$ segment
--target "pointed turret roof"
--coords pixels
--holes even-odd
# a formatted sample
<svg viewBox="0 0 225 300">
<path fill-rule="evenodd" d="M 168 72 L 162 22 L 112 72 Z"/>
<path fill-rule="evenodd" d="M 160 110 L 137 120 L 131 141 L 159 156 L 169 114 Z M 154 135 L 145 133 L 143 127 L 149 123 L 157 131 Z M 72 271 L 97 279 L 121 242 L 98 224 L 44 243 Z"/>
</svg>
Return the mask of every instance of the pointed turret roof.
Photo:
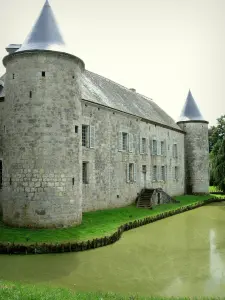
<svg viewBox="0 0 225 300">
<path fill-rule="evenodd" d="M 30 33 L 20 48 L 16 52 L 35 50 L 49 50 L 63 52 L 67 52 L 65 49 L 65 43 L 59 29 L 58 25 L 51 7 L 48 0 L 46 1 L 37 20 Z"/>
<path fill-rule="evenodd" d="M 180 116 L 178 122 L 191 121 L 205 121 L 194 99 L 190 90 L 189 89 L 188 95 L 183 108 Z"/>
</svg>

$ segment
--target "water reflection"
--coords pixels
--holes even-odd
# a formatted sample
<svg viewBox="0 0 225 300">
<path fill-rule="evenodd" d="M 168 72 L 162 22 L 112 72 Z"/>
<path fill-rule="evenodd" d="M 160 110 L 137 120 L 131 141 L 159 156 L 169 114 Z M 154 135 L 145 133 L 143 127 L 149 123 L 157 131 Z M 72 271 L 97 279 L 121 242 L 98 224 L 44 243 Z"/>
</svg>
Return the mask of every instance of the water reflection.
<svg viewBox="0 0 225 300">
<path fill-rule="evenodd" d="M 174 296 L 225 296 L 225 241 L 224 237 L 225 219 L 225 213 L 224 206 L 214 205 L 204 207 L 151 224 L 125 233 L 118 243 L 102 248 L 85 252 L 53 255 L 21 256 L 0 256 L 0 278 L 8 280 L 21 280 L 25 282 L 40 283 L 47 283 L 51 285 L 64 286 L 77 290 L 98 291 L 96 290 L 117 292 L 122 294 L 135 293 L 145 296 L 149 295 Z"/>
</svg>

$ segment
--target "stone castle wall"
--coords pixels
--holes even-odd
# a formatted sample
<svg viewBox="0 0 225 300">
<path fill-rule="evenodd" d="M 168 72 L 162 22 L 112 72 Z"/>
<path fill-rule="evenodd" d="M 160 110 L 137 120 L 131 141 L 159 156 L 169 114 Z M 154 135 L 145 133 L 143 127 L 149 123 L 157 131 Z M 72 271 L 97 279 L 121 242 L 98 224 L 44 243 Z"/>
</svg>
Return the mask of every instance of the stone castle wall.
<svg viewBox="0 0 225 300">
<path fill-rule="evenodd" d="M 88 184 L 83 184 L 82 193 L 83 200 L 82 201 L 83 210 L 88 211 L 109 208 L 125 206 L 133 202 L 144 186 L 142 169 L 142 165 L 146 165 L 146 188 L 161 188 L 170 195 L 178 195 L 184 193 L 184 134 L 179 132 L 142 121 L 140 118 L 87 102 L 83 100 L 82 105 L 82 124 L 95 127 L 95 137 L 94 148 L 87 147 L 83 147 L 83 161 L 88 162 Z M 122 131 L 133 134 L 132 152 L 128 151 L 119 151 L 119 132 Z M 160 155 L 152 155 L 151 141 L 154 137 L 158 142 L 165 141 L 166 145 L 166 154 L 162 156 Z M 166 181 L 159 180 L 153 181 L 153 165 L 157 165 L 159 171 L 161 166 L 166 166 Z M 136 163 L 136 182 L 127 182 L 127 163 Z M 147 140 L 147 154 L 140 154 L 140 137 L 145 137 Z M 173 157 L 172 149 L 174 143 L 177 143 L 178 151 L 178 157 Z M 174 169 L 177 165 L 179 174 L 177 179 L 174 178 Z"/>
<path fill-rule="evenodd" d="M 2 116 L 2 130 L 3 188 L 2 193 L 3 221 L 8 224 L 18 226 L 53 227 L 65 226 L 81 223 L 82 213 L 81 201 L 82 197 L 81 182 L 81 163 L 82 157 L 80 136 L 75 133 L 75 125 L 79 125 L 81 112 L 81 101 L 80 80 L 83 67 L 83 63 L 78 58 L 58 53 L 44 51 L 13 54 L 5 60 L 7 71 L 5 82 L 5 102 L 0 104 L 5 106 Z"/>
<path fill-rule="evenodd" d="M 208 132 L 208 124 L 203 122 L 191 121 L 193 122 L 180 122 L 179 125 L 186 133 L 185 138 L 185 167 L 186 193 L 190 194 L 193 193 L 208 193 L 209 189 L 209 155 Z"/>
</svg>

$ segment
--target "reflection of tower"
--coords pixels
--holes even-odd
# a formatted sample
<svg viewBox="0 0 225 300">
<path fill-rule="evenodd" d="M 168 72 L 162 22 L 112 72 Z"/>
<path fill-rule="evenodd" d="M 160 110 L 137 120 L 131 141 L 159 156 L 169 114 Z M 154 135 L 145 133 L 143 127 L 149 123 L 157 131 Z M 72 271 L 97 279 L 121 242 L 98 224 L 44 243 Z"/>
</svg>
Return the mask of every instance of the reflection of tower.
<svg viewBox="0 0 225 300">
<path fill-rule="evenodd" d="M 81 201 L 82 197 L 81 180 L 81 144 L 80 135 L 75 134 L 75 127 L 80 126 L 81 106 L 81 88 L 80 84 L 84 63 L 78 58 L 67 52 L 63 38 L 60 32 L 53 13 L 47 0 L 39 17 L 31 32 L 21 47 L 4 58 L 3 62 L 6 68 L 4 113 L 2 122 L 6 132 L 3 138 L 3 219 L 6 223 L 17 226 L 47 227 L 52 226 L 66 226 L 80 223 L 82 216 Z"/>
<path fill-rule="evenodd" d="M 208 133 L 208 122 L 204 120 L 190 91 L 189 92 L 187 98 L 180 117 L 177 123 L 182 130 L 186 132 L 185 139 L 185 166 L 186 192 L 187 194 L 196 193 L 208 193 L 209 185 L 209 156 Z"/>
</svg>

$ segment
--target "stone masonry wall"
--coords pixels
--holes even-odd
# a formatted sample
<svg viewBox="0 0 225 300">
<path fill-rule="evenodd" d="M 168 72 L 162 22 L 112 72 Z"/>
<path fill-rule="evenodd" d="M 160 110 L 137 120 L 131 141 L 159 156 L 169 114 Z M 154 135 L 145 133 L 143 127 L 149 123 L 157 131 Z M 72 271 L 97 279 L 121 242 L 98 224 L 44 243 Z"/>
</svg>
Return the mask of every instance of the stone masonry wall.
<svg viewBox="0 0 225 300">
<path fill-rule="evenodd" d="M 133 116 L 84 101 L 82 103 L 82 124 L 90 126 L 95 125 L 95 143 L 94 148 L 87 147 L 83 147 L 83 161 L 88 162 L 88 184 L 83 184 L 83 198 L 82 205 L 84 211 L 88 211 L 109 208 L 125 206 L 133 202 L 144 186 L 142 170 L 142 165 L 146 165 L 146 188 L 161 188 L 170 195 L 179 195 L 184 193 L 184 134 L 179 132 L 158 126 L 140 120 L 140 118 Z M 133 151 L 119 151 L 119 131 L 124 131 L 133 134 Z M 166 141 L 166 156 L 152 155 L 150 141 L 154 137 L 159 141 Z M 166 166 L 167 173 L 165 182 L 159 179 L 153 182 L 152 169 L 153 165 L 157 165 L 159 169 L 162 165 Z M 127 173 L 126 168 L 128 163 L 136 163 L 136 182 L 128 183 L 126 179 Z M 147 138 L 147 154 L 140 154 L 140 136 Z M 178 157 L 173 159 L 172 148 L 175 142 L 178 146 Z M 179 174 L 177 179 L 174 178 L 174 169 L 177 165 Z"/>
<path fill-rule="evenodd" d="M 179 125 L 186 133 L 185 138 L 185 165 L 186 173 L 186 191 L 188 194 L 193 193 L 209 193 L 209 155 L 208 132 L 208 124 L 201 122 L 180 122 Z"/>
<path fill-rule="evenodd" d="M 75 133 L 75 125 L 80 125 L 81 103 L 80 79 L 83 67 L 82 61 L 75 57 L 58 53 L 44 51 L 40 52 L 20 53 L 12 55 L 5 61 L 7 69 L 5 84 L 5 102 L 0 104 L 5 106 L 2 122 L 3 133 L 2 137 L 3 163 L 3 221 L 8 224 L 16 226 L 51 227 L 67 226 L 80 223 L 82 219 L 82 211 L 81 202 L 82 198 L 81 181 L 81 137 Z M 46 72 L 43 78 L 42 71 Z"/>
</svg>

